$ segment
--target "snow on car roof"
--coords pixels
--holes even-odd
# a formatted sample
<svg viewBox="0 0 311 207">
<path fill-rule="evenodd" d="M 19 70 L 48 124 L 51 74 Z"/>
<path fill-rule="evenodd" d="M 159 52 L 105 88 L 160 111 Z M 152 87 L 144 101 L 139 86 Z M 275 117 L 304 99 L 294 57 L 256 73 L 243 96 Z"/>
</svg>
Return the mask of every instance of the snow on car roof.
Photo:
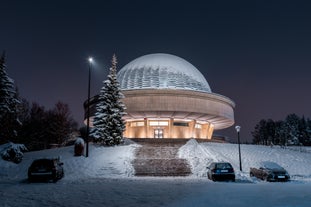
<svg viewBox="0 0 311 207">
<path fill-rule="evenodd" d="M 264 161 L 260 163 L 261 165 L 262 166 L 268 169 L 283 169 L 283 167 L 282 167 L 276 163 L 274 162 L 268 161 Z"/>
</svg>

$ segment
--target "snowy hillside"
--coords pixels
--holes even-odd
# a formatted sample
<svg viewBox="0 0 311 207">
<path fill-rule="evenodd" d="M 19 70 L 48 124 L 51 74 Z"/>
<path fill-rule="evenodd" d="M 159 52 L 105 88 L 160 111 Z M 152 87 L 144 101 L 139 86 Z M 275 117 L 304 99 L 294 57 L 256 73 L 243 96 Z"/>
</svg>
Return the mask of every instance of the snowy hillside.
<svg viewBox="0 0 311 207">
<path fill-rule="evenodd" d="M 249 176 L 249 171 L 250 167 L 257 167 L 261 161 L 272 161 L 277 163 L 286 169 L 291 176 L 291 180 L 307 181 L 311 181 L 311 154 L 306 147 L 302 153 L 299 149 L 294 150 L 290 148 L 284 149 L 274 146 L 273 148 L 265 146 L 247 145 L 241 145 L 242 164 L 243 172 L 239 172 L 238 151 L 238 145 L 234 144 L 211 143 L 209 142 L 199 144 L 195 140 L 191 140 L 179 149 L 179 157 L 187 159 L 192 167 L 192 174 L 189 178 L 206 178 L 206 166 L 213 161 L 229 161 L 233 166 L 237 175 L 237 181 L 252 181 Z M 90 153 L 88 158 L 74 156 L 74 146 L 33 152 L 26 152 L 23 160 L 20 164 L 16 164 L 0 159 L 0 180 L 4 179 L 8 180 L 27 179 L 27 170 L 31 163 L 34 159 L 43 158 L 56 157 L 60 156 L 62 162 L 64 162 L 65 176 L 63 180 L 73 180 L 93 178 L 122 178 L 133 177 L 134 171 L 131 162 L 134 158 L 134 150 L 140 146 L 135 144 L 113 147 L 102 147 L 94 145 L 90 145 Z"/>
<path fill-rule="evenodd" d="M 251 207 L 272 206 L 290 206 L 309 207 L 311 202 L 311 194 L 310 190 L 311 184 L 311 153 L 291 149 L 272 148 L 263 146 L 241 145 L 243 172 L 239 172 L 237 146 L 236 144 L 205 143 L 198 144 L 195 140 L 191 140 L 179 150 L 179 156 L 187 159 L 192 167 L 193 175 L 186 177 L 134 177 L 131 162 L 134 158 L 134 150 L 140 146 L 135 144 L 113 147 L 99 147 L 95 145 L 90 145 L 89 157 L 74 157 L 74 146 L 26 153 L 23 161 L 19 164 L 0 160 L 0 206 L 20 207 L 55 206 L 78 207 L 107 206 L 125 206 L 129 207 L 148 206 L 152 207 L 165 206 L 173 207 L 190 206 L 204 207 L 209 206 Z M 33 159 L 45 157 L 58 157 L 59 155 L 64 163 L 65 177 L 56 183 L 30 183 L 26 182 L 28 168 Z M 265 160 L 274 161 L 287 169 L 292 177 L 292 181 L 284 183 L 270 183 L 257 180 L 251 180 L 248 174 L 250 166 L 255 166 L 260 162 Z M 206 167 L 209 162 L 219 160 L 229 161 L 233 164 L 237 177 L 237 182 L 212 182 L 206 178 Z M 311 148 L 304 148 L 307 152 Z"/>
<path fill-rule="evenodd" d="M 133 159 L 134 151 L 138 145 L 134 144 L 115 147 L 102 147 L 91 144 L 89 150 L 89 157 L 74 157 L 74 146 L 38 151 L 24 153 L 24 159 L 20 164 L 16 164 L 0 159 L 0 165 L 1 169 L 0 174 L 0 179 L 27 179 L 27 170 L 33 160 L 40 158 L 55 158 L 59 157 L 64 164 L 65 175 L 64 179 L 68 180 L 83 179 L 101 177 L 109 178 L 110 177 L 128 177 L 133 175 L 133 169 L 131 165 L 131 160 Z"/>
<path fill-rule="evenodd" d="M 271 146 L 247 145 L 241 145 L 242 168 L 243 172 L 239 171 L 238 145 L 234 144 L 212 143 L 208 142 L 199 144 L 194 140 L 190 140 L 187 144 L 182 147 L 179 152 L 179 156 L 182 158 L 188 159 L 192 168 L 193 176 L 196 177 L 206 177 L 206 166 L 213 161 L 229 161 L 233 166 L 237 175 L 237 180 L 250 180 L 249 175 L 250 167 L 259 167 L 259 163 L 263 161 L 269 161 L 276 162 L 287 170 L 291 176 L 291 180 L 311 181 L 311 155 L 310 148 L 302 148 L 288 147 L 285 149 L 278 146 L 269 147 Z"/>
</svg>

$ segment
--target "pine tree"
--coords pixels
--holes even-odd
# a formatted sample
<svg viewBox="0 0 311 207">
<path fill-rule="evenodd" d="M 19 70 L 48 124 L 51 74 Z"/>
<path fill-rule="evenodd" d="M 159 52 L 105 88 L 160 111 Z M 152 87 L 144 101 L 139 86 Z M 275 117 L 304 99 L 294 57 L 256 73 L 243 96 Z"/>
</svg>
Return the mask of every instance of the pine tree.
<svg viewBox="0 0 311 207">
<path fill-rule="evenodd" d="M 255 131 L 251 132 L 253 136 L 253 143 L 256 144 L 260 144 L 267 145 L 268 143 L 268 137 L 269 137 L 267 129 L 267 121 L 264 119 L 262 119 L 255 127 Z"/>
<path fill-rule="evenodd" d="M 96 107 L 97 113 L 96 111 L 95 116 L 93 122 L 94 127 L 91 136 L 95 137 L 95 140 L 103 143 L 104 145 L 111 146 L 117 145 L 123 142 L 123 132 L 125 129 L 125 124 L 122 117 L 125 113 L 125 106 L 121 100 L 124 97 L 120 89 L 119 83 L 117 80 L 117 59 L 115 55 L 113 55 L 112 60 L 112 66 L 109 71 L 108 80 L 104 81 L 99 96 L 99 102 Z"/>
<path fill-rule="evenodd" d="M 0 143 L 3 143 L 7 141 L 14 141 L 17 136 L 17 129 L 21 124 L 18 118 L 18 110 L 20 102 L 18 98 L 17 92 L 13 80 L 7 75 L 5 61 L 5 53 L 3 53 L 0 59 L 0 130 Z"/>
<path fill-rule="evenodd" d="M 309 137 L 308 138 L 307 128 L 308 130 L 307 122 L 304 116 L 300 119 L 298 128 L 299 134 L 299 138 L 298 136 L 299 142 L 303 145 L 308 145 Z"/>
<path fill-rule="evenodd" d="M 284 129 L 288 135 L 287 140 L 287 144 L 294 145 L 298 145 L 299 143 L 299 129 L 300 117 L 295 114 L 290 114 L 286 116 L 285 122 Z"/>
</svg>

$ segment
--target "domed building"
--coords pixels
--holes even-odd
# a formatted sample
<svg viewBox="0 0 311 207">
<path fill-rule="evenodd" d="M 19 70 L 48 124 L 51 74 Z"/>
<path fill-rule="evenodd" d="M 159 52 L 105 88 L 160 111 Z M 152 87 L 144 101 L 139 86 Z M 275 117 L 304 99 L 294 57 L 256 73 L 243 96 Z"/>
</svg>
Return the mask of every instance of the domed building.
<svg viewBox="0 0 311 207">
<path fill-rule="evenodd" d="M 124 133 L 124 137 L 131 138 L 192 138 L 211 139 L 214 131 L 232 126 L 234 123 L 234 114 L 233 109 L 235 105 L 233 101 L 226 97 L 218 94 L 212 93 L 210 86 L 199 70 L 190 63 L 183 59 L 174 55 L 158 53 L 159 54 L 151 54 L 140 57 L 132 61 L 126 65 L 118 72 L 117 76 L 122 92 L 125 97 L 122 101 L 125 105 L 127 114 L 123 117 L 126 123 L 126 129 Z M 94 114 L 97 98 L 95 97 L 90 101 L 91 112 Z"/>
</svg>

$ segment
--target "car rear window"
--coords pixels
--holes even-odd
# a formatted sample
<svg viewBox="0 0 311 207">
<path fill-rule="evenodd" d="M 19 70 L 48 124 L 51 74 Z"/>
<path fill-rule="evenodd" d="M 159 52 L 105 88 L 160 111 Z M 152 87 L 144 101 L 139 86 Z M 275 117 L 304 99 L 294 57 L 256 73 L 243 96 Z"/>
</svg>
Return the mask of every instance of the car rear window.
<svg viewBox="0 0 311 207">
<path fill-rule="evenodd" d="M 217 163 L 216 166 L 217 169 L 228 169 L 232 168 L 232 167 L 230 163 Z"/>
<path fill-rule="evenodd" d="M 43 160 L 35 160 L 32 165 L 33 167 L 40 166 L 52 167 L 53 165 L 53 161 L 51 160 L 45 159 L 41 159 Z"/>
</svg>

